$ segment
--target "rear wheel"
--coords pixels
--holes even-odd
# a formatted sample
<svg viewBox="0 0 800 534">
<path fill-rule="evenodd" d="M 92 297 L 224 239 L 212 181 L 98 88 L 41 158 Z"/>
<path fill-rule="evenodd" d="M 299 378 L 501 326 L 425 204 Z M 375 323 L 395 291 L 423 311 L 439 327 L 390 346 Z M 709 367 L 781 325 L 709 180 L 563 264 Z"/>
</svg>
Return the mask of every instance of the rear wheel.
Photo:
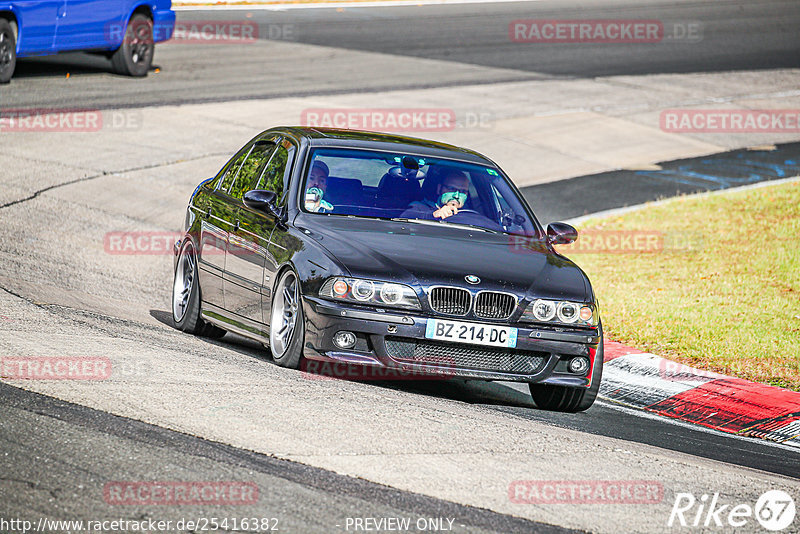
<svg viewBox="0 0 800 534">
<path fill-rule="evenodd" d="M 0 83 L 4 84 L 9 82 L 15 69 L 16 61 L 16 30 L 8 20 L 0 18 Z"/>
<path fill-rule="evenodd" d="M 594 402 L 598 394 L 602 376 L 603 362 L 603 344 L 602 327 L 600 327 L 600 340 L 595 356 L 592 372 L 592 379 L 590 387 L 577 388 L 545 384 L 529 384 L 531 394 L 537 406 L 544 410 L 574 413 L 587 410 Z"/>
<path fill-rule="evenodd" d="M 153 22 L 149 17 L 138 12 L 132 16 L 125 33 L 121 46 L 115 51 L 111 57 L 113 69 L 118 74 L 137 77 L 142 77 L 146 75 L 151 67 L 154 53 Z"/>
<path fill-rule="evenodd" d="M 200 293 L 197 268 L 197 259 L 193 243 L 187 239 L 181 250 L 174 277 L 172 303 L 173 317 L 176 328 L 185 332 L 206 337 L 219 338 L 225 335 L 225 330 L 203 321 L 200 314 Z"/>
<path fill-rule="evenodd" d="M 288 270 L 281 276 L 273 294 L 272 300 L 270 324 L 270 348 L 274 361 L 281 366 L 295 369 L 299 368 L 302 358 L 302 350 L 305 332 L 303 311 L 300 296 L 300 290 L 298 278 L 293 271 Z"/>
</svg>

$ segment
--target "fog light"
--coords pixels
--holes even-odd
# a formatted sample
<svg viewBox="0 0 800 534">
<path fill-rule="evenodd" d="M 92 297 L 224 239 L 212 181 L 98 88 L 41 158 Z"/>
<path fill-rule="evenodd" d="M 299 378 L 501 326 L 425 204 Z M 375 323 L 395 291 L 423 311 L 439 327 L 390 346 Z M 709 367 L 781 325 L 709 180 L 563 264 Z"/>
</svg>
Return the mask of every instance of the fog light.
<svg viewBox="0 0 800 534">
<path fill-rule="evenodd" d="M 585 357 L 576 357 L 571 359 L 569 363 L 568 368 L 571 373 L 578 374 L 584 374 L 588 371 L 589 367 L 589 359 Z"/>
<path fill-rule="evenodd" d="M 355 346 L 356 342 L 356 337 L 354 333 L 347 331 L 338 331 L 334 336 L 333 341 L 336 346 L 341 349 L 349 349 Z"/>
</svg>

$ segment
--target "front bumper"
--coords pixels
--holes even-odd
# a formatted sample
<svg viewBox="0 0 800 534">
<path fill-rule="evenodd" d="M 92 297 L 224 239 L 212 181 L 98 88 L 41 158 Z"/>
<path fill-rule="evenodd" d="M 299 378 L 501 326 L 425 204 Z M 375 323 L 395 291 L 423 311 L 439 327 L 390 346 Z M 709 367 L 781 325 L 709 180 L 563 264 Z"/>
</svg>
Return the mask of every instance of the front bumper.
<svg viewBox="0 0 800 534">
<path fill-rule="evenodd" d="M 172 38 L 176 22 L 176 17 L 175 12 L 170 9 L 165 10 L 157 10 L 153 11 L 153 35 L 155 43 L 166 41 Z"/>
<path fill-rule="evenodd" d="M 518 341 L 515 349 L 504 349 L 467 344 L 442 342 L 426 339 L 425 335 L 428 317 L 417 312 L 387 311 L 376 308 L 361 308 L 311 297 L 303 297 L 306 330 L 304 356 L 311 360 L 363 365 L 398 370 L 414 376 L 446 377 L 540 383 L 577 387 L 590 386 L 590 374 L 600 338 L 599 332 L 592 330 L 575 331 L 547 329 L 526 324 L 497 323 L 518 328 Z M 358 340 L 354 349 L 342 350 L 334 345 L 333 338 L 336 333 L 345 330 L 356 334 Z M 579 375 L 567 371 L 567 361 L 576 356 L 586 356 L 590 361 L 589 372 Z M 460 319 L 442 316 L 441 319 Z"/>
</svg>

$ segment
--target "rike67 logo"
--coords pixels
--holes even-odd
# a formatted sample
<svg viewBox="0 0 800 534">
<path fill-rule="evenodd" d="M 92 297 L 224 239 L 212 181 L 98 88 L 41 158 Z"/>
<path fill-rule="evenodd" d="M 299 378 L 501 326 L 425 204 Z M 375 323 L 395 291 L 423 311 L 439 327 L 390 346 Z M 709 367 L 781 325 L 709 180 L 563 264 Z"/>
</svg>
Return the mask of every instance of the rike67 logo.
<svg viewBox="0 0 800 534">
<path fill-rule="evenodd" d="M 704 494 L 697 499 L 692 493 L 677 493 L 673 507 L 667 523 L 669 527 L 691 527 L 700 528 L 704 531 L 719 528 L 723 529 L 745 527 L 750 531 L 754 528 L 753 518 L 766 530 L 773 531 L 799 532 L 792 527 L 796 514 L 794 499 L 787 493 L 781 490 L 770 490 L 761 495 L 753 507 L 747 503 L 732 504 L 723 502 L 718 492 L 711 495 Z"/>
</svg>

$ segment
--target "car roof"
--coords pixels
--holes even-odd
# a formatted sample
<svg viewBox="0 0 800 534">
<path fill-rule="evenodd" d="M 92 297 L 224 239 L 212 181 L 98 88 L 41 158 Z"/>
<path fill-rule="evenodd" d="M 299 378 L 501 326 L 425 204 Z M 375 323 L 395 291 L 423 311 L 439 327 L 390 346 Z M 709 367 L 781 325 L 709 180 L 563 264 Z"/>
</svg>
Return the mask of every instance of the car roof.
<svg viewBox="0 0 800 534">
<path fill-rule="evenodd" d="M 280 127 L 269 130 L 292 134 L 299 139 L 304 138 L 314 147 L 335 147 L 368 148 L 380 150 L 407 152 L 436 157 L 455 159 L 496 167 L 495 163 L 478 152 L 445 143 L 407 136 L 377 132 L 343 129 L 292 126 L 294 127 Z"/>
</svg>

